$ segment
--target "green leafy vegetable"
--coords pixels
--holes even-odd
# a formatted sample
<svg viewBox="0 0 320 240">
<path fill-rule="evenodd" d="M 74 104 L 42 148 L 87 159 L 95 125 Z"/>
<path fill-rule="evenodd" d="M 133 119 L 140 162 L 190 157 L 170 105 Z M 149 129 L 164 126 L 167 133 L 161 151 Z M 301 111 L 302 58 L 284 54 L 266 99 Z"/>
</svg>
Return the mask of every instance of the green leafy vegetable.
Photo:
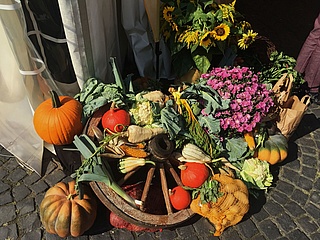
<svg viewBox="0 0 320 240">
<path fill-rule="evenodd" d="M 219 189 L 219 182 L 210 178 L 206 180 L 201 187 L 196 189 L 192 191 L 192 198 L 195 199 L 200 193 L 200 199 L 202 204 L 211 202 L 214 203 L 218 200 L 219 197 L 223 196 L 224 193 L 220 192 Z"/>
</svg>

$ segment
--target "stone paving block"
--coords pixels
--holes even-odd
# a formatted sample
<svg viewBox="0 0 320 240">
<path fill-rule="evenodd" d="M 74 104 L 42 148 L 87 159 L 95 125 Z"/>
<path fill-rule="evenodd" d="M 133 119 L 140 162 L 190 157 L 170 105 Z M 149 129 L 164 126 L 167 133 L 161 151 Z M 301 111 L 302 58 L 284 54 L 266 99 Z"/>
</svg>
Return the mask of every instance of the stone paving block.
<svg viewBox="0 0 320 240">
<path fill-rule="evenodd" d="M 18 232 L 16 224 L 9 224 L 11 225 L 1 226 L 0 229 L 0 239 L 17 239 L 18 237 Z"/>
<path fill-rule="evenodd" d="M 11 186 L 7 184 L 2 182 L 1 180 L 0 183 L 0 195 L 3 191 L 4 192 L 11 188 Z"/>
<path fill-rule="evenodd" d="M 23 180 L 23 182 L 26 186 L 30 186 L 37 181 L 40 180 L 41 177 L 37 174 L 38 173 L 33 172 L 32 173 L 27 175 Z"/>
<path fill-rule="evenodd" d="M 314 145 L 315 145 L 313 141 L 312 141 L 311 145 L 306 145 L 309 143 L 302 143 L 304 144 L 300 146 L 303 154 L 307 154 L 312 156 L 316 156 L 314 155 L 318 152 L 315 151 L 317 151 L 315 147 L 314 149 Z M 305 138 L 304 140 L 306 140 Z"/>
<path fill-rule="evenodd" d="M 137 233 L 136 234 L 136 239 L 141 240 L 153 240 L 157 238 L 154 237 L 154 233 L 146 232 L 139 232 Z"/>
<path fill-rule="evenodd" d="M 202 217 L 193 224 L 193 226 L 196 232 L 203 236 L 207 236 L 210 237 L 215 232 L 215 228 L 213 224 L 209 222 L 209 220 L 205 218 Z M 207 233 L 207 234 L 204 232 L 205 230 Z"/>
<path fill-rule="evenodd" d="M 293 217 L 298 217 L 304 214 L 305 214 L 305 210 L 300 207 L 302 206 L 300 206 L 296 203 L 292 201 L 290 202 L 288 202 L 284 207 L 290 215 L 295 216 Z"/>
<path fill-rule="evenodd" d="M 287 195 L 286 195 L 281 192 L 280 193 L 277 189 L 271 193 L 271 196 L 275 202 L 276 202 L 282 206 L 288 202 L 290 201 L 290 200 Z"/>
<path fill-rule="evenodd" d="M 155 233 L 156 237 L 159 239 L 176 239 L 178 235 L 177 234 L 175 231 L 167 229 L 162 229 L 164 230 Z"/>
<path fill-rule="evenodd" d="M 259 231 L 256 226 L 251 220 L 252 219 L 248 219 L 248 220 L 238 223 L 236 227 L 237 228 L 239 233 L 245 237 L 246 239 L 250 239 L 254 236 L 259 233 Z"/>
<path fill-rule="evenodd" d="M 121 229 L 115 229 L 110 231 L 110 234 L 113 239 L 121 239 L 134 240 L 134 236 L 131 232 Z"/>
<path fill-rule="evenodd" d="M 236 240 L 240 240 L 242 239 L 239 235 L 238 231 L 237 231 L 231 227 L 229 228 L 227 228 L 221 235 L 220 237 L 219 235 L 219 239 L 224 240 L 230 240 L 228 239 Z"/>
<path fill-rule="evenodd" d="M 299 172 L 301 168 L 301 164 L 299 160 L 297 159 L 292 160 L 294 161 L 288 162 L 286 163 L 285 161 L 284 163 L 281 167 L 281 169 L 285 167 L 286 168 L 288 168 L 294 171 Z"/>
<path fill-rule="evenodd" d="M 253 215 L 253 217 L 256 221 L 260 222 L 264 220 L 269 217 L 269 214 L 262 208 L 260 211 Z"/>
<path fill-rule="evenodd" d="M 308 216 L 304 216 L 298 219 L 297 220 L 298 224 L 302 227 L 299 229 L 303 229 L 303 230 L 306 234 L 310 234 L 316 232 L 318 229 L 318 227 L 313 220 L 314 219 L 312 219 Z"/>
<path fill-rule="evenodd" d="M 306 203 L 309 197 L 307 194 L 299 189 L 295 189 L 291 197 L 292 199 L 302 206 L 304 206 Z"/>
<path fill-rule="evenodd" d="M 193 234 L 194 234 L 195 229 L 194 229 L 192 225 L 185 225 L 187 226 L 182 226 L 178 228 L 177 228 L 176 232 L 177 232 L 180 238 L 184 239 L 184 238 L 189 236 Z"/>
<path fill-rule="evenodd" d="M 277 216 L 276 220 L 279 226 L 287 233 L 291 231 L 297 227 L 297 226 L 293 220 L 288 214 L 283 212 L 278 216 Z"/>
<path fill-rule="evenodd" d="M 310 235 L 310 239 L 315 240 L 319 240 L 320 238 L 320 231 L 317 232 Z"/>
<path fill-rule="evenodd" d="M 51 175 L 46 176 L 45 181 L 51 186 L 52 186 L 59 182 L 67 176 L 62 172 L 64 171 L 58 170 L 54 170 Z"/>
<path fill-rule="evenodd" d="M 1 194 L 0 202 L 0 206 L 10 203 L 13 201 L 13 198 L 12 198 L 10 190 L 7 191 Z"/>
<path fill-rule="evenodd" d="M 31 192 L 31 190 L 24 185 L 21 185 L 21 184 L 17 186 L 12 189 L 12 193 L 14 198 L 17 202 L 27 197 Z"/>
<path fill-rule="evenodd" d="M 293 231 L 288 234 L 287 235 L 288 239 L 303 240 L 309 240 L 310 238 L 304 234 L 304 233 L 297 229 Z M 318 239 L 313 239 L 316 240 Z"/>
<path fill-rule="evenodd" d="M 20 167 L 20 166 L 15 158 L 11 157 L 12 158 L 8 158 L 10 159 L 1 166 L 5 168 L 10 172 L 13 171 L 15 169 Z"/>
<path fill-rule="evenodd" d="M 297 185 L 299 184 L 299 177 L 300 173 L 292 170 L 287 166 L 283 166 L 282 177 L 283 178 L 290 182 L 290 184 Z"/>
<path fill-rule="evenodd" d="M 272 201 L 268 201 L 264 204 L 263 208 L 269 213 L 269 215 L 273 216 L 277 216 L 279 214 L 283 213 L 284 211 L 283 207 L 277 203 Z"/>
<path fill-rule="evenodd" d="M 15 219 L 16 217 L 16 210 L 14 205 L 12 204 L 7 204 L 9 205 L 1 206 L 0 207 L 0 211 L 1 215 L 0 222 L 0 226 L 4 225 L 4 224 L 9 222 Z"/>
<path fill-rule="evenodd" d="M 318 159 L 317 156 L 313 155 L 315 156 L 311 156 L 306 154 L 303 157 L 303 164 L 307 166 L 316 168 L 317 167 L 317 163 Z"/>
<path fill-rule="evenodd" d="M 109 233 L 101 233 L 103 234 L 92 235 L 94 236 L 89 236 L 89 238 L 87 239 L 92 240 L 114 240 L 110 235 Z"/>
<path fill-rule="evenodd" d="M 276 227 L 275 223 L 268 219 L 263 221 L 259 224 L 259 229 L 270 239 L 276 239 L 280 237 L 281 237 L 281 235 L 279 231 L 277 225 Z"/>
<path fill-rule="evenodd" d="M 1 179 L 5 179 L 5 178 L 8 174 L 9 173 L 7 169 L 1 167 L 0 170 L 0 177 Z"/>
<path fill-rule="evenodd" d="M 38 240 L 38 239 L 40 240 L 41 238 L 41 231 L 39 230 L 34 230 L 36 231 L 32 231 L 25 234 L 21 237 L 21 240 Z"/>
<path fill-rule="evenodd" d="M 306 210 L 308 214 L 314 218 L 316 220 L 317 220 L 319 226 L 320 224 L 320 208 L 316 206 L 312 203 L 308 203 L 305 207 Z"/>
<path fill-rule="evenodd" d="M 313 187 L 313 181 L 303 176 L 298 176 L 300 177 L 296 179 L 298 179 L 298 183 L 297 186 L 305 190 L 306 191 L 308 191 L 312 189 Z"/>
<path fill-rule="evenodd" d="M 19 220 L 18 225 L 22 232 L 25 233 L 32 231 L 33 231 L 40 228 L 41 226 L 40 218 L 36 212 L 32 213 L 31 213 L 24 216 L 21 216 Z"/>
<path fill-rule="evenodd" d="M 266 238 L 261 234 L 259 234 L 255 236 L 250 239 L 251 240 L 266 240 Z"/>
<path fill-rule="evenodd" d="M 7 176 L 7 180 L 12 181 L 10 182 L 16 183 L 18 182 L 26 176 L 27 174 L 25 170 L 21 168 L 17 168 L 15 169 Z"/>
<path fill-rule="evenodd" d="M 312 180 L 314 180 L 316 177 L 318 170 L 318 169 L 303 165 L 302 168 L 301 174 L 306 177 Z"/>
<path fill-rule="evenodd" d="M 283 181 L 278 181 L 276 185 L 276 189 L 284 194 L 288 197 L 290 197 L 292 194 L 295 188 L 292 183 L 285 182 Z M 282 176 L 283 178 L 285 177 L 283 176 Z"/>
<path fill-rule="evenodd" d="M 38 194 L 36 195 L 35 200 L 36 207 L 39 208 L 39 207 L 41 203 L 44 198 L 45 192 L 44 192 L 40 194 Z"/>
<path fill-rule="evenodd" d="M 314 192 L 313 190 L 310 194 L 310 201 L 319 206 L 320 202 L 320 190 L 317 191 L 316 189 Z"/>
<path fill-rule="evenodd" d="M 37 182 L 36 182 L 30 186 L 31 190 L 37 194 L 45 191 L 50 187 L 43 181 L 39 181 Z"/>
<path fill-rule="evenodd" d="M 20 215 L 22 215 L 33 212 L 35 209 L 35 203 L 33 198 L 26 198 L 16 204 L 17 209 L 17 213 Z"/>
</svg>

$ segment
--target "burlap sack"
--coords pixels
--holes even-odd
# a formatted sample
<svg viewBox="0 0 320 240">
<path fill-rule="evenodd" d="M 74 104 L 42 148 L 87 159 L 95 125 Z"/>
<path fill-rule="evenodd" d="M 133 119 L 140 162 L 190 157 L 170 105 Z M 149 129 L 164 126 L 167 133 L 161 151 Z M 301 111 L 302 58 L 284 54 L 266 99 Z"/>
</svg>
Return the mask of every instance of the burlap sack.
<svg viewBox="0 0 320 240">
<path fill-rule="evenodd" d="M 306 95 L 300 99 L 296 96 L 294 95 L 289 98 L 280 108 L 279 119 L 277 122 L 277 127 L 286 138 L 289 138 L 294 131 L 296 130 L 302 119 L 306 111 L 308 106 L 310 103 L 310 96 Z"/>
</svg>

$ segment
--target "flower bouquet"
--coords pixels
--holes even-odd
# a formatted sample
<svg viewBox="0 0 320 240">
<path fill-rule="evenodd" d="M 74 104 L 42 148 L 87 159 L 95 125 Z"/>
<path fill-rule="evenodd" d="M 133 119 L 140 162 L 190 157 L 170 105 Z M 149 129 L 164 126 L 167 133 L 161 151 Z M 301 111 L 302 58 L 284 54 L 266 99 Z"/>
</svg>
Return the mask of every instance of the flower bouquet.
<svg viewBox="0 0 320 240">
<path fill-rule="evenodd" d="M 217 4 L 216 1 L 209 0 L 181 0 L 177 1 L 167 0 L 163 0 L 162 11 L 163 15 L 162 18 L 161 31 L 171 51 L 173 65 L 175 73 L 180 77 L 192 68 L 197 68 L 202 73 L 207 72 L 212 65 L 218 65 L 213 61 L 214 57 L 224 55 L 225 58 L 224 65 L 231 65 L 238 48 L 245 49 L 254 41 L 257 35 L 252 29 L 251 26 L 235 8 L 236 0 L 229 4 Z"/>
</svg>

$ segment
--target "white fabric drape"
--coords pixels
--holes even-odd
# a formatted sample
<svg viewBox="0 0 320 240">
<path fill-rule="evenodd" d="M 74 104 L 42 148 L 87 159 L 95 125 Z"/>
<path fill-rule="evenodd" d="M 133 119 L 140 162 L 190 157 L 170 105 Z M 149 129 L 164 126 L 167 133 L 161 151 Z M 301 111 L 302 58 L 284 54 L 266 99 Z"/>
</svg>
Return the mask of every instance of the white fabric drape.
<svg viewBox="0 0 320 240">
<path fill-rule="evenodd" d="M 29 168 L 34 170 L 41 175 L 43 147 L 43 142 L 36 133 L 33 127 L 33 113 L 36 107 L 44 100 L 49 89 L 54 89 L 59 92 L 55 84 L 51 79 L 42 60 L 38 56 L 27 36 L 23 12 L 19 1 L 1 0 L 0 4 L 0 52 L 1 56 L 0 61 L 0 123 L 0 144 L 2 145 L 18 159 L 20 163 Z"/>
<path fill-rule="evenodd" d="M 76 1 L 64 0 L 58 0 L 65 32 L 70 53 L 79 86 L 82 88 L 84 82 L 91 77 L 95 77 L 104 82 L 114 82 L 113 77 L 109 62 L 111 56 L 116 57 L 116 58 L 121 69 L 123 56 L 120 50 L 120 44 L 122 41 L 119 37 L 119 30 L 117 8 L 117 0 L 110 0 L 106 1 L 94 0 L 87 1 L 81 0 Z"/>
</svg>

